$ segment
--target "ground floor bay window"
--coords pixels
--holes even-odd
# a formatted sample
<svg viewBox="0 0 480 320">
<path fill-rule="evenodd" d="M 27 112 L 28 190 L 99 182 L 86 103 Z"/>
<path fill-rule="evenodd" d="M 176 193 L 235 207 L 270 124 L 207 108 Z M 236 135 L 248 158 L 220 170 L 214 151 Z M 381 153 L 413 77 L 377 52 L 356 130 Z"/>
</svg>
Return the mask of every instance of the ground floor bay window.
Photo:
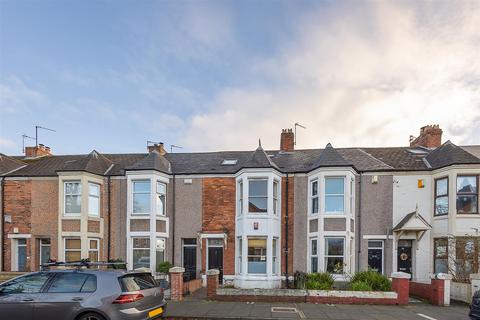
<svg viewBox="0 0 480 320">
<path fill-rule="evenodd" d="M 131 237 L 131 245 L 130 264 L 132 269 L 146 268 L 156 272 L 158 268 L 159 264 L 165 261 L 165 238 L 156 238 L 154 242 L 152 242 L 150 237 Z"/>
<path fill-rule="evenodd" d="M 345 260 L 344 251 L 345 253 L 345 238 L 341 237 L 325 237 L 325 267 L 326 271 L 332 273 L 337 274 L 341 274 L 344 272 Z"/>
</svg>

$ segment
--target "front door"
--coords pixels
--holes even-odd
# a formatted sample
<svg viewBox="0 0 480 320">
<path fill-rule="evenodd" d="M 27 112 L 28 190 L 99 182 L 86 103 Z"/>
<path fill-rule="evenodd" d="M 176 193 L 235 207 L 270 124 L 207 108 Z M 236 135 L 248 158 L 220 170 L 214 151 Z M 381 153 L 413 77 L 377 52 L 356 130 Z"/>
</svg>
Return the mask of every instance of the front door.
<svg viewBox="0 0 480 320">
<path fill-rule="evenodd" d="M 46 239 L 39 239 L 39 248 L 40 252 L 39 253 L 40 263 L 38 264 L 42 265 L 48 263 L 50 260 L 50 247 L 51 249 L 50 239 L 44 238 Z"/>
<path fill-rule="evenodd" d="M 220 271 L 219 278 L 219 282 L 223 282 L 223 247 L 220 247 L 217 246 L 213 247 L 208 247 L 208 269 L 217 269 Z"/>
<path fill-rule="evenodd" d="M 399 240 L 398 242 L 397 255 L 397 269 L 398 271 L 407 273 L 412 274 L 412 240 Z"/>
<path fill-rule="evenodd" d="M 196 279 L 196 239 L 183 239 L 183 266 L 185 269 L 184 277 L 184 281 L 188 281 Z"/>
<path fill-rule="evenodd" d="M 26 271 L 27 267 L 27 254 L 26 239 L 17 239 L 17 270 L 20 271 Z"/>
</svg>

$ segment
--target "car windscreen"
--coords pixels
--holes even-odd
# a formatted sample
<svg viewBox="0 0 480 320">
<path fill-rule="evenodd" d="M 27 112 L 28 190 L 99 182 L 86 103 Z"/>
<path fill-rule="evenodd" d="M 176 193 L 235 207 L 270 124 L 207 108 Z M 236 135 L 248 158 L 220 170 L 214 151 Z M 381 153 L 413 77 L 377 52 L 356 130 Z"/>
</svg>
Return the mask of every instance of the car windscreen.
<svg viewBox="0 0 480 320">
<path fill-rule="evenodd" d="M 121 287 L 123 292 L 130 292 L 148 289 L 153 288 L 159 286 L 151 274 L 147 273 L 135 273 L 133 274 L 128 274 L 123 276 L 119 279 Z"/>
</svg>

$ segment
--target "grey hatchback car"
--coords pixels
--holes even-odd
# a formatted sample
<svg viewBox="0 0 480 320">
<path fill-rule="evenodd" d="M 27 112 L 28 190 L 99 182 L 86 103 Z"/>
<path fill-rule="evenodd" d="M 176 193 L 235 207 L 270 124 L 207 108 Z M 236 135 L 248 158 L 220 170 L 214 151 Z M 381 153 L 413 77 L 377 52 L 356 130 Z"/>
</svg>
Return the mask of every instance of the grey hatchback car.
<svg viewBox="0 0 480 320">
<path fill-rule="evenodd" d="M 130 272 L 119 270 L 106 270 L 74 269 L 72 270 L 54 270 L 32 273 L 12 279 L 0 285 L 0 314 L 2 319 L 27 320 L 35 319 L 64 320 L 121 320 L 153 319 L 162 317 L 165 313 L 166 303 L 164 299 L 163 290 L 149 272 Z"/>
</svg>

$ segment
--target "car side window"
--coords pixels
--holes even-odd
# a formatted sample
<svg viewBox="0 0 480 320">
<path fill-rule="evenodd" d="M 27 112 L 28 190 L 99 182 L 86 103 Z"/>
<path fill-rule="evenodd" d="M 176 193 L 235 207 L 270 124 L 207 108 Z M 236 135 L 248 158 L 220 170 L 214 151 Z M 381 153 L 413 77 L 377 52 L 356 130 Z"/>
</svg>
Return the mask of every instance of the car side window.
<svg viewBox="0 0 480 320">
<path fill-rule="evenodd" d="M 65 293 L 88 292 L 92 292 L 96 290 L 96 278 L 92 275 L 84 274 L 74 272 L 76 273 L 59 273 L 53 281 L 49 288 L 46 292 L 53 293 Z"/>
<path fill-rule="evenodd" d="M 36 293 L 40 292 L 43 286 L 50 276 L 46 273 L 38 273 L 36 274 L 28 275 L 8 282 L 0 286 L 1 293 L 15 294 L 28 293 Z"/>
</svg>

